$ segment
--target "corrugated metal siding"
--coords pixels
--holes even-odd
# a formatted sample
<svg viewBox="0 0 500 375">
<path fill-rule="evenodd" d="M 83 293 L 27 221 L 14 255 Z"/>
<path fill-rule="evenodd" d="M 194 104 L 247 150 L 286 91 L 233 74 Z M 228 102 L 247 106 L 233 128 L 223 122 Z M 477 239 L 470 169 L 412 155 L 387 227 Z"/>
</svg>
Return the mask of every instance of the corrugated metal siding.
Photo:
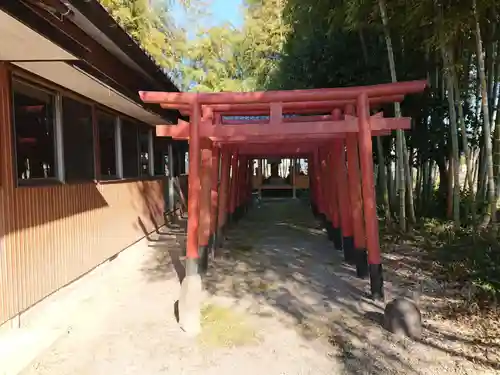
<svg viewBox="0 0 500 375">
<path fill-rule="evenodd" d="M 1 174 L 0 205 L 1 209 L 0 232 L 2 236 L 0 244 L 0 324 L 72 281 L 139 239 L 144 235 L 144 229 L 151 232 L 155 225 L 163 224 L 164 197 L 162 180 L 124 182 L 96 185 L 95 183 L 36 187 L 15 187 L 14 181 L 12 137 L 9 105 L 10 90 L 6 85 L 8 75 L 4 65 L 0 64 L 0 146 Z"/>
</svg>

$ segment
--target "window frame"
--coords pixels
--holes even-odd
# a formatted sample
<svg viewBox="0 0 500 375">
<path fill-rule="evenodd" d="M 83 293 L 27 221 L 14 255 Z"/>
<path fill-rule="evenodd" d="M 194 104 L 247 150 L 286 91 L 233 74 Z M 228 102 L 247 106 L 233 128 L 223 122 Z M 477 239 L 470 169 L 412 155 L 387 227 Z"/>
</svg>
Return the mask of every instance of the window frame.
<svg viewBox="0 0 500 375">
<path fill-rule="evenodd" d="M 95 169 L 95 182 L 119 181 L 123 179 L 122 168 L 120 167 L 121 161 L 121 142 L 119 138 L 121 133 L 120 128 L 119 116 L 110 111 L 107 110 L 100 106 L 95 106 L 93 113 L 93 120 L 95 136 L 94 158 L 98 164 L 98 168 Z M 102 175 L 102 158 L 100 146 L 100 141 L 101 139 L 100 134 L 99 115 L 103 115 L 113 120 L 113 125 L 115 149 L 115 175 L 106 176 Z"/>
<path fill-rule="evenodd" d="M 166 137 L 158 137 L 154 133 L 152 137 L 153 147 L 153 176 L 158 178 L 165 177 L 169 176 L 165 168 L 164 157 L 166 154 L 169 158 L 169 165 L 171 159 L 169 153 L 169 147 L 173 144 L 173 140 Z M 155 163 L 161 162 L 161 170 L 159 174 L 156 170 Z M 157 151 L 161 151 L 160 161 L 158 161 L 155 155 Z M 154 141 L 157 140 L 157 142 Z M 167 147 L 162 147 L 165 146 Z"/>
<path fill-rule="evenodd" d="M 66 185 L 79 185 L 89 183 L 102 184 L 135 181 L 157 180 L 164 175 L 156 175 L 154 171 L 154 126 L 137 119 L 86 97 L 16 66 L 8 66 L 9 75 L 8 80 L 10 94 L 9 99 L 10 110 L 11 142 L 13 152 L 12 165 L 12 177 L 16 188 L 41 186 Z M 13 83 L 16 79 L 23 84 L 48 93 L 54 96 L 54 165 L 55 177 L 30 179 L 23 180 L 17 178 L 18 174 L 16 131 L 14 112 L 14 92 Z M 65 167 L 64 152 L 62 99 L 64 96 L 90 106 L 92 110 L 94 169 L 94 180 L 70 181 L 65 180 Z M 138 177 L 123 177 L 123 157 L 122 152 L 121 129 L 123 120 L 133 122 L 140 126 L 147 126 L 149 130 L 149 145 L 148 150 L 151 155 L 149 163 L 149 175 L 141 175 L 138 167 Z M 114 178 L 108 179 L 102 178 L 100 168 L 101 156 L 99 146 L 99 132 L 97 120 L 98 111 L 115 118 L 115 153 L 117 174 Z M 140 153 L 140 148 L 138 144 L 138 153 Z"/>
<path fill-rule="evenodd" d="M 142 123 L 135 119 L 129 117 L 123 116 L 119 116 L 120 144 L 121 166 L 121 178 L 124 180 L 137 180 L 148 179 L 149 176 L 142 177 L 140 169 L 141 165 L 140 160 L 140 142 L 139 131 Z M 137 176 L 125 176 L 123 158 L 123 129 L 128 125 L 124 125 L 124 121 L 128 122 L 130 127 L 132 124 L 135 128 L 136 157 L 136 168 Z"/>
<path fill-rule="evenodd" d="M 78 185 L 95 182 L 98 172 L 96 169 L 96 161 L 97 156 L 96 153 L 98 145 L 96 143 L 98 139 L 95 133 L 95 123 L 97 119 L 97 114 L 94 103 L 91 101 L 82 99 L 76 95 L 72 95 L 67 92 L 61 91 L 60 94 L 60 110 L 61 114 L 60 118 L 61 124 L 61 152 L 62 154 L 61 171 L 64 183 L 68 185 Z M 92 167 L 93 171 L 93 175 L 91 179 L 87 178 L 80 178 L 69 181 L 66 178 L 66 165 L 64 157 L 65 150 L 64 149 L 64 108 L 63 104 L 64 98 L 71 100 L 83 105 L 89 106 L 91 113 L 92 146 L 93 163 Z"/>
<path fill-rule="evenodd" d="M 139 177 L 147 179 L 155 177 L 154 164 L 154 147 L 153 130 L 152 126 L 142 122 L 137 121 L 138 137 L 138 143 L 139 173 Z M 141 151 L 141 130 L 142 134 L 147 133 L 147 151 L 148 155 L 147 174 L 142 174 Z"/>
<path fill-rule="evenodd" d="M 62 138 L 60 98 L 60 92 L 50 86 L 30 79 L 21 74 L 13 71 L 9 76 L 10 102 L 11 128 L 12 134 L 11 138 L 13 151 L 13 174 L 14 182 L 16 187 L 29 186 L 40 186 L 64 184 L 64 167 L 61 162 L 63 156 L 63 152 L 60 148 Z M 14 98 L 15 90 L 14 85 L 16 81 L 22 85 L 30 87 L 36 90 L 41 91 L 53 97 L 53 117 L 52 121 L 53 135 L 53 151 L 54 163 L 53 167 L 54 171 L 54 176 L 45 178 L 19 179 L 18 175 L 18 169 L 19 167 L 17 158 L 18 154 L 16 117 L 15 112 L 15 102 Z"/>
</svg>

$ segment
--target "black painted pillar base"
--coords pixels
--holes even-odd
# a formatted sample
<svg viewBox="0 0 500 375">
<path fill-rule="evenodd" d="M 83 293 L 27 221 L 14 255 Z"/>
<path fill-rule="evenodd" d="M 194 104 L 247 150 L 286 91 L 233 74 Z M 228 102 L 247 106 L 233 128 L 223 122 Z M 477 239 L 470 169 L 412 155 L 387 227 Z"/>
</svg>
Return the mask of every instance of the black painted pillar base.
<svg viewBox="0 0 500 375">
<path fill-rule="evenodd" d="M 318 216 L 318 212 L 317 208 L 315 204 L 311 202 L 311 209 L 314 216 L 316 217 Z"/>
<path fill-rule="evenodd" d="M 215 252 L 217 248 L 217 232 L 213 233 L 209 236 L 208 246 L 209 252 L 209 253 L 212 258 L 213 259 L 215 255 Z"/>
<path fill-rule="evenodd" d="M 222 247 L 223 243 L 224 235 L 226 226 L 224 225 L 218 229 L 214 238 L 214 246 L 215 250 L 217 250 Z"/>
<path fill-rule="evenodd" d="M 318 216 L 318 218 L 320 222 L 323 227 L 326 227 L 326 215 L 323 213 L 319 213 Z"/>
<path fill-rule="evenodd" d="M 384 300 L 383 279 L 383 272 L 381 264 L 370 264 L 369 267 L 370 281 L 371 293 L 372 299 L 377 300 Z"/>
<path fill-rule="evenodd" d="M 350 264 L 355 264 L 354 243 L 354 239 L 352 236 L 342 237 L 343 249 L 345 263 L 346 262 Z"/>
<path fill-rule="evenodd" d="M 235 207 L 235 209 L 232 215 L 232 221 L 233 223 L 237 223 L 239 220 L 239 216 L 240 212 L 239 211 L 240 207 L 238 206 L 239 207 Z"/>
<path fill-rule="evenodd" d="M 335 249 L 340 251 L 341 250 L 343 249 L 342 238 L 342 236 L 340 228 L 332 227 L 332 233 L 333 241 Z"/>
<path fill-rule="evenodd" d="M 356 273 L 357 277 L 363 279 L 367 278 L 369 274 L 367 250 L 365 249 L 357 249 L 355 250 L 356 258 Z"/>
<path fill-rule="evenodd" d="M 246 214 L 247 210 L 246 204 L 245 203 L 241 205 L 240 205 L 237 210 L 238 214 L 238 220 L 239 220 Z"/>
<path fill-rule="evenodd" d="M 199 258 L 199 272 L 200 274 L 204 274 L 206 273 L 208 269 L 209 259 L 209 254 L 210 250 L 209 249 L 209 245 L 207 244 L 208 245 L 199 246 L 198 250 Z"/>
<path fill-rule="evenodd" d="M 333 230 L 332 223 L 328 220 L 326 220 L 325 227 L 326 225 L 327 236 L 330 241 L 333 241 Z"/>
<path fill-rule="evenodd" d="M 186 258 L 185 261 L 185 275 L 186 277 L 199 275 L 199 267 L 200 259 L 198 258 Z"/>
</svg>

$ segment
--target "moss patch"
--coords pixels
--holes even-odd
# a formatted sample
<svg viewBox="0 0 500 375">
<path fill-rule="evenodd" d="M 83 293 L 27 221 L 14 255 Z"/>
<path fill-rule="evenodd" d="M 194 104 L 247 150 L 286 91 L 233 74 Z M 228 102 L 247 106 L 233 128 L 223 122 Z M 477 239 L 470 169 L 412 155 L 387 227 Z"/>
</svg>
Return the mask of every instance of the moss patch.
<svg viewBox="0 0 500 375">
<path fill-rule="evenodd" d="M 246 317 L 241 313 L 237 312 L 230 308 L 212 304 L 206 304 L 202 310 L 202 332 L 199 337 L 201 344 L 206 347 L 215 348 L 227 348 L 244 346 L 257 344 L 259 341 L 256 331 L 247 321 Z"/>
</svg>

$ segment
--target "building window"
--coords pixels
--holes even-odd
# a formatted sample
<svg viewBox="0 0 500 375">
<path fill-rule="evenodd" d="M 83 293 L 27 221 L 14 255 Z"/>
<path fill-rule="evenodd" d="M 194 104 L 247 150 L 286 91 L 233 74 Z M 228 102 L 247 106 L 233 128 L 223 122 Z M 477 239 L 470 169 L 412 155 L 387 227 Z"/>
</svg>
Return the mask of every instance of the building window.
<svg viewBox="0 0 500 375">
<path fill-rule="evenodd" d="M 164 158 L 165 154 L 168 158 L 168 144 L 164 138 L 160 137 L 153 137 L 154 147 L 154 175 L 159 176 L 166 175 L 165 163 Z"/>
<path fill-rule="evenodd" d="M 121 129 L 122 150 L 123 168 L 123 178 L 133 178 L 138 177 L 139 173 L 139 152 L 138 131 L 138 127 L 137 123 L 123 119 Z"/>
<path fill-rule="evenodd" d="M 56 177 L 55 118 L 55 94 L 51 92 L 14 79 L 12 83 L 13 97 L 13 116 L 15 132 L 17 167 L 17 177 L 21 180 L 28 180 L 54 178 Z"/>
<path fill-rule="evenodd" d="M 150 169 L 150 141 L 151 131 L 148 126 L 139 126 L 139 136 L 140 158 L 140 176 L 151 176 Z"/>
<path fill-rule="evenodd" d="M 116 139 L 117 141 L 116 132 L 116 117 L 100 111 L 97 114 L 97 119 L 99 138 L 100 171 L 100 175 L 101 179 L 109 179 L 118 177 L 117 170 L 117 154 Z"/>
<path fill-rule="evenodd" d="M 88 181 L 95 179 L 94 166 L 93 135 L 92 119 L 92 107 L 88 105 L 64 96 L 62 102 L 62 110 L 63 114 L 62 121 L 63 134 L 64 156 L 64 167 L 65 181 L 70 182 Z"/>
</svg>

